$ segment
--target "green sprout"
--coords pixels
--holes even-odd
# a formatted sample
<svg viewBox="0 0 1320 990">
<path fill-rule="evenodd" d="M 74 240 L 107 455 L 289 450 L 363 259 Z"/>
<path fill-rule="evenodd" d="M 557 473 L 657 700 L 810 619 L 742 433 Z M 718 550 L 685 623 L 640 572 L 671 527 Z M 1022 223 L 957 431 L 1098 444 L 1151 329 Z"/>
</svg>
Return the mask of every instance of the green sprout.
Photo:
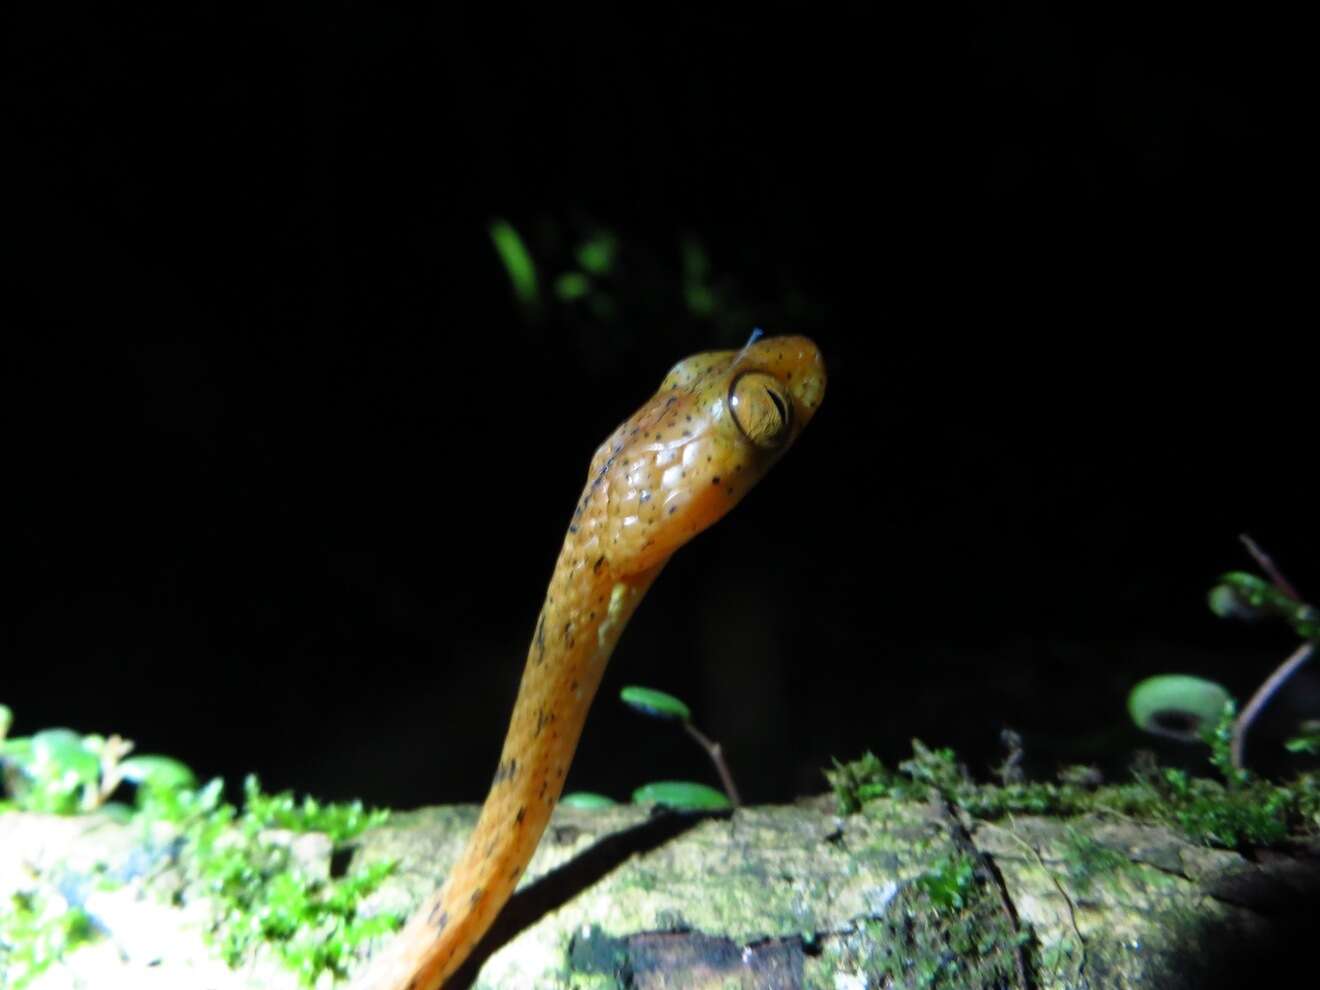
<svg viewBox="0 0 1320 990">
<path fill-rule="evenodd" d="M 691 723 L 691 711 L 688 705 L 672 695 L 653 689 L 634 685 L 624 687 L 619 694 L 622 701 L 646 716 L 662 720 L 679 722 L 689 734 L 703 747 L 714 764 L 724 786 L 723 794 L 703 784 L 684 782 L 658 782 L 638 788 L 632 795 L 633 803 L 657 803 L 681 810 L 696 811 L 719 810 L 740 805 L 740 798 L 719 744 L 705 736 Z M 584 792 L 576 792 L 564 796 L 560 803 L 573 807 L 594 810 L 612 805 L 614 801 L 601 795 Z"/>
<path fill-rule="evenodd" d="M 572 792 L 563 796 L 560 802 L 561 806 L 582 810 L 598 810 L 616 806 L 618 802 L 607 796 L 592 792 Z"/>
<path fill-rule="evenodd" d="M 1311 640 L 1320 636 L 1320 610 L 1304 602 L 1292 598 L 1276 585 L 1248 572 L 1235 571 L 1223 574 L 1207 596 L 1210 608 L 1218 617 L 1251 620 L 1273 616 L 1284 619 L 1292 626 L 1300 638 Z"/>
<path fill-rule="evenodd" d="M 102 806 L 121 780 L 120 760 L 132 749 L 132 743 L 117 736 L 83 735 L 65 727 L 41 730 L 30 737 L 0 738 L 0 773 L 6 790 L 17 807 L 29 811 L 66 814 L 90 811 Z"/>
<path fill-rule="evenodd" d="M 650 717 L 680 722 L 686 732 L 701 745 L 716 768 L 728 799 L 735 808 L 741 804 L 740 797 L 719 743 L 709 738 L 692 724 L 690 708 L 678 698 L 654 689 L 637 686 L 627 686 L 621 690 L 620 695 L 625 704 Z"/>
<path fill-rule="evenodd" d="M 574 256 L 578 269 L 564 272 L 553 279 L 552 286 L 554 297 L 562 303 L 585 302 L 600 319 L 609 320 L 614 314 L 614 302 L 597 288 L 597 281 L 609 277 L 613 272 L 619 249 L 618 236 L 608 231 L 597 231 L 583 240 L 577 247 Z M 534 316 L 539 312 L 541 303 L 539 279 L 536 264 L 528 244 L 511 223 L 497 218 L 488 225 L 488 233 L 509 278 L 515 299 L 528 315 Z"/>
<path fill-rule="evenodd" d="M 823 315 L 800 289 L 780 279 L 770 295 L 749 285 L 751 272 L 740 271 L 738 265 L 759 265 L 754 251 L 742 251 L 740 257 L 718 256 L 702 231 L 685 231 L 663 245 L 627 235 L 612 224 L 588 217 L 545 214 L 526 218 L 490 217 L 486 233 L 510 286 L 510 294 L 526 322 L 535 323 L 547 317 L 574 330 L 588 333 L 596 346 L 617 348 L 623 340 L 610 330 L 625 316 L 635 332 L 668 332 L 676 316 L 714 325 L 717 336 L 730 340 L 745 326 L 760 320 L 811 325 Z"/>
<path fill-rule="evenodd" d="M 556 298 L 563 303 L 585 303 L 597 318 L 607 322 L 616 316 L 616 306 L 612 297 L 601 288 L 601 282 L 613 274 L 619 249 L 618 237 L 610 231 L 598 230 L 579 243 L 574 254 L 579 269 L 564 272 L 555 278 L 554 289 Z"/>
<path fill-rule="evenodd" d="M 1242 534 L 1239 538 L 1269 580 L 1241 571 L 1225 573 L 1208 594 L 1208 605 L 1213 613 L 1222 618 L 1253 620 L 1271 616 L 1285 619 L 1303 641 L 1261 685 L 1235 720 L 1230 733 L 1228 765 L 1237 770 L 1243 769 L 1246 734 L 1259 714 L 1294 672 L 1309 660 L 1320 637 L 1320 610 L 1305 602 L 1267 554 L 1249 536 Z M 1204 737 L 1208 714 L 1216 707 L 1215 700 L 1223 692 L 1218 704 L 1221 708 L 1228 692 L 1210 682 L 1177 674 L 1143 680 L 1129 695 L 1128 706 L 1134 722 L 1145 731 L 1188 740 Z M 1289 747 L 1292 752 L 1305 751 L 1306 743 L 1297 748 Z"/>
</svg>

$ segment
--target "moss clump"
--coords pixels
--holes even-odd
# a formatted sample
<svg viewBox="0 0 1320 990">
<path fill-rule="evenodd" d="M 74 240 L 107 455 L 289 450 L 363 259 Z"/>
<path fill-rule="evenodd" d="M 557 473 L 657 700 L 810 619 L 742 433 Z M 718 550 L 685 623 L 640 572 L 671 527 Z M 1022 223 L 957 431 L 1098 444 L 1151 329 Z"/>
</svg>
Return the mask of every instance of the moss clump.
<svg viewBox="0 0 1320 990">
<path fill-rule="evenodd" d="M 1063 862 L 1070 888 L 1077 894 L 1084 896 L 1090 894 L 1101 881 L 1132 870 L 1132 862 L 1120 852 L 1068 827 L 1066 834 L 1066 842 L 1063 849 Z"/>
<path fill-rule="evenodd" d="M 973 857 L 954 851 L 940 859 L 914 883 L 903 886 L 889 903 L 882 918 L 867 923 L 870 948 L 863 959 L 839 961 L 857 966 L 866 975 L 867 985 L 890 986 L 907 990 L 984 990 L 1018 985 L 1024 948 L 1031 938 L 1029 930 L 1017 928 L 1000 901 L 991 880 Z"/>
<path fill-rule="evenodd" d="M 343 877 L 315 875 L 294 855 L 292 836 L 321 832 L 336 846 L 385 821 L 387 811 L 366 811 L 360 802 L 325 805 L 309 797 L 297 802 L 291 793 L 264 794 L 255 776 L 245 779 L 243 810 L 222 801 L 223 783 L 217 779 L 198 789 L 191 769 L 163 755 L 126 758 L 133 744 L 116 736 L 83 735 L 68 729 L 47 729 L 25 738 L 6 738 L 13 714 L 0 705 L 0 782 L 9 796 L 0 808 L 72 815 L 100 809 L 118 821 L 136 824 L 150 843 L 154 827 L 167 822 L 181 833 L 180 861 L 185 864 L 186 896 L 207 896 L 216 907 L 212 938 L 229 965 L 247 960 L 265 943 L 310 986 L 325 972 L 344 977 L 355 945 L 400 927 L 403 918 L 388 913 L 359 918 L 356 906 L 392 872 L 395 863 L 382 861 Z M 79 941 L 93 937 L 87 918 L 80 910 L 54 909 L 25 892 L 0 908 L 0 986 L 19 986 Z M 135 785 L 135 809 L 108 800 L 126 783 Z"/>
<path fill-rule="evenodd" d="M 0 984 L 13 990 L 21 990 L 67 952 L 93 936 L 89 917 L 81 909 L 68 907 L 60 898 L 44 899 L 30 893 L 14 893 L 6 903 L 0 903 Z"/>
<path fill-rule="evenodd" d="M 946 912 L 960 910 L 966 906 L 975 887 L 976 862 L 970 857 L 963 855 L 941 857 L 917 880 L 936 910 Z"/>
<path fill-rule="evenodd" d="M 1167 813 L 1182 832 L 1194 841 L 1204 845 L 1231 849 L 1278 844 L 1289 836 L 1297 802 L 1295 792 L 1260 781 L 1237 787 L 1227 787 L 1214 780 L 1190 777 L 1181 770 L 1164 770 L 1163 791 L 1167 798 Z"/>
<path fill-rule="evenodd" d="M 245 799 L 243 811 L 219 801 L 218 780 L 200 791 L 169 794 L 155 808 L 158 815 L 180 822 L 183 828 L 189 883 L 216 902 L 216 919 L 212 936 L 226 962 L 232 966 L 249 958 L 261 942 L 271 945 L 307 986 L 313 984 L 324 971 L 344 978 L 353 948 L 366 940 L 393 931 L 402 924 L 402 917 L 386 913 L 360 918 L 356 906 L 393 871 L 394 862 L 380 862 L 338 879 L 312 876 L 299 865 L 291 847 L 277 833 L 324 833 L 337 845 L 384 821 L 386 812 L 365 812 L 360 803 L 323 805 L 308 797 L 298 804 L 290 793 L 264 795 L 256 778 L 249 775 L 244 784 Z"/>
<path fill-rule="evenodd" d="M 1190 776 L 1185 771 L 1150 766 L 1136 770 L 1131 781 L 1118 785 L 1093 786 L 1087 768 L 1064 768 L 1057 780 L 991 785 L 974 781 L 950 749 L 933 749 L 914 739 L 913 756 L 891 771 L 870 752 L 854 763 L 837 765 L 825 774 L 834 790 L 840 814 L 854 813 L 874 798 L 924 799 L 932 788 L 973 817 L 992 820 L 1015 814 L 1070 816 L 1106 812 L 1178 829 L 1191 841 L 1208 846 L 1230 849 L 1275 845 L 1291 836 L 1320 834 L 1320 784 L 1313 774 L 1301 774 L 1286 787 L 1232 768 L 1226 754 L 1227 738 L 1221 730 L 1212 743 L 1211 761 L 1224 775 L 1225 781 Z"/>
</svg>

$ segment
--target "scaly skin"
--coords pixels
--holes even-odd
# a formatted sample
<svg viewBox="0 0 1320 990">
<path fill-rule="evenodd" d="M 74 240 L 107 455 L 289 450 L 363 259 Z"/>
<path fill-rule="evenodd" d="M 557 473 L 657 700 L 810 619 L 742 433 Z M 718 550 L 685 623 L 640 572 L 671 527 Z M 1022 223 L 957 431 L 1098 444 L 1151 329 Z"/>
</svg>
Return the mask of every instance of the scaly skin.
<svg viewBox="0 0 1320 990">
<path fill-rule="evenodd" d="M 825 393 L 825 369 L 816 345 L 802 336 L 759 339 L 739 351 L 708 352 L 687 358 L 672 369 L 656 394 L 597 449 L 557 562 L 535 630 L 502 753 L 490 791 L 466 849 L 441 889 L 423 903 L 406 927 L 355 985 L 359 990 L 436 990 L 462 964 L 505 904 L 533 854 L 559 796 L 587 714 L 607 662 L 632 613 L 670 556 L 683 544 L 727 513 L 785 452 L 814 413 Z"/>
</svg>

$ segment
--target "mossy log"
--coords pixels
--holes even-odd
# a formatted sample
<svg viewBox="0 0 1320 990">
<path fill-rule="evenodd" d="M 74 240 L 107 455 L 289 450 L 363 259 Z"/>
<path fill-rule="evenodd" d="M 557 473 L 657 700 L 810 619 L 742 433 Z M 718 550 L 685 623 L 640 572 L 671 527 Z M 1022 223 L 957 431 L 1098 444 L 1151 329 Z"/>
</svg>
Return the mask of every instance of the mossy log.
<svg viewBox="0 0 1320 990">
<path fill-rule="evenodd" d="M 685 816 L 632 807 L 557 812 L 519 892 L 457 985 L 496 990 L 531 988 L 813 988 L 839 990 L 888 987 L 1177 988 L 1265 985 L 1293 959 L 1308 967 L 1320 888 L 1320 848 L 1300 847 L 1251 857 L 1194 846 L 1165 829 L 1102 818 L 970 821 L 942 802 L 873 801 L 857 814 L 839 816 L 830 797 L 790 805 L 746 808 L 721 816 Z M 95 933 L 30 982 L 32 988 L 271 990 L 301 985 L 267 945 L 231 970 L 207 943 L 208 901 L 188 887 L 180 844 L 98 815 L 66 817 L 0 813 L 0 896 L 59 900 L 86 911 Z M 359 906 L 362 913 L 410 910 L 455 861 L 476 811 L 462 806 L 401 814 L 337 851 L 323 835 L 285 836 L 305 870 L 317 877 L 387 858 L 399 862 L 394 874 Z"/>
</svg>

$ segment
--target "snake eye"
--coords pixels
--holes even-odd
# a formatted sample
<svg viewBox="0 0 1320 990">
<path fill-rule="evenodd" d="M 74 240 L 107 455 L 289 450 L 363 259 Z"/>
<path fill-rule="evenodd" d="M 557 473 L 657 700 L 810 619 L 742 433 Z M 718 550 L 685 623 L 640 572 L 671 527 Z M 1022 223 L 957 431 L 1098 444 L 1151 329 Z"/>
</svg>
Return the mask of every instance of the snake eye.
<svg viewBox="0 0 1320 990">
<path fill-rule="evenodd" d="M 792 416 L 792 403 L 777 379 L 763 372 L 747 372 L 735 379 L 729 389 L 728 405 L 735 423 L 747 439 L 761 449 L 773 449 L 782 445 L 790 435 Z"/>
</svg>

